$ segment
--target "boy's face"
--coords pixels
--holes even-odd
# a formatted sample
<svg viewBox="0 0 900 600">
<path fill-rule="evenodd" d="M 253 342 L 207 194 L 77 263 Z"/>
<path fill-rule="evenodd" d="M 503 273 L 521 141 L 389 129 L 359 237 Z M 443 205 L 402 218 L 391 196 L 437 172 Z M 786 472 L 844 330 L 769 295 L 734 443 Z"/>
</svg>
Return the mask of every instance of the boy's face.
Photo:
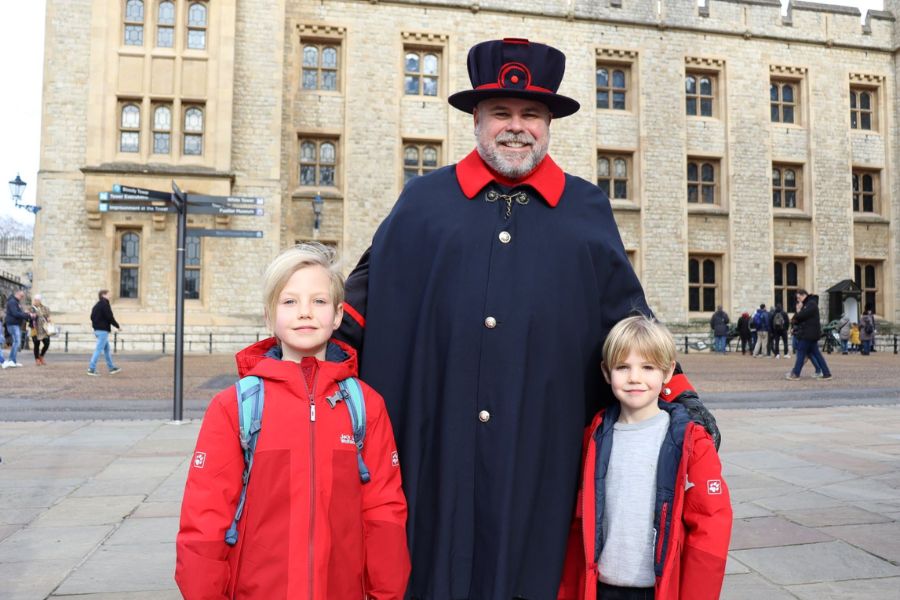
<svg viewBox="0 0 900 600">
<path fill-rule="evenodd" d="M 615 396 L 619 400 L 622 409 L 620 421 L 628 423 L 639 422 L 653 416 L 659 412 L 657 401 L 663 386 L 671 379 L 674 369 L 674 362 L 668 371 L 664 371 L 633 351 L 622 361 L 612 365 L 603 364 L 603 373 Z"/>
<path fill-rule="evenodd" d="M 312 356 L 324 361 L 327 344 L 333 332 L 340 324 L 343 314 L 342 305 L 335 306 L 331 290 L 331 280 L 326 269 L 317 265 L 302 268 L 294 273 L 287 282 L 278 297 L 274 319 L 274 333 L 281 343 L 284 360 L 300 361 L 303 357 Z"/>
</svg>

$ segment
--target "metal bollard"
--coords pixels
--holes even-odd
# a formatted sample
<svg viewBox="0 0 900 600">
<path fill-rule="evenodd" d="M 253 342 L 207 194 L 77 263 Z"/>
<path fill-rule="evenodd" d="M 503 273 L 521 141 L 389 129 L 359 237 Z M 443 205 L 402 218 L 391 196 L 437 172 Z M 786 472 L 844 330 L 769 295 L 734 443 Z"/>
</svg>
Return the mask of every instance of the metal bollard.
<svg viewBox="0 0 900 600">
<path fill-rule="evenodd" d="M 898 354 L 898 341 L 897 336 L 895 333 L 893 336 L 893 352 L 894 354 Z"/>
<path fill-rule="evenodd" d="M 213 354 L 213 335 L 210 331 L 209 336 L 209 354 Z"/>
<path fill-rule="evenodd" d="M 68 353 L 69 341 L 69 332 L 67 331 L 65 332 L 64 341 L 64 353 Z"/>
<path fill-rule="evenodd" d="M 118 345 L 118 333 L 117 331 L 114 335 L 113 354 L 117 353 Z"/>
<path fill-rule="evenodd" d="M 164 331 L 162 334 L 162 354 L 166 354 L 166 334 Z"/>
<path fill-rule="evenodd" d="M 689 342 L 688 337 L 686 334 L 684 337 L 684 353 L 687 354 L 689 353 Z"/>
</svg>

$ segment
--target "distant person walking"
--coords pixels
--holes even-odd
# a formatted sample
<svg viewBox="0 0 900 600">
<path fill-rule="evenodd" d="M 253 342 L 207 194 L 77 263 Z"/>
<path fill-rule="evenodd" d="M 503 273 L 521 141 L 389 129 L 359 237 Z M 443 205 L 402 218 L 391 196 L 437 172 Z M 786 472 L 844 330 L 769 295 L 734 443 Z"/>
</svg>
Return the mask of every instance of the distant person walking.
<svg viewBox="0 0 900 600">
<path fill-rule="evenodd" d="M 797 346 L 796 361 L 793 369 L 785 375 L 787 380 L 798 380 L 806 358 L 810 357 L 813 363 L 821 368 L 822 375 L 819 379 L 828 380 L 832 379 L 832 375 L 818 345 L 818 341 L 821 335 L 821 326 L 817 295 L 809 295 L 807 291 L 800 288 L 797 292 L 797 311 L 792 320 L 797 329 Z"/>
<path fill-rule="evenodd" d="M 873 349 L 876 330 L 876 323 L 871 304 L 867 304 L 863 315 L 860 320 L 859 331 L 859 336 L 861 344 L 861 355 L 868 355 Z"/>
<path fill-rule="evenodd" d="M 98 302 L 92 307 L 91 318 L 92 325 L 97 342 L 87 372 L 88 376 L 99 376 L 96 370 L 97 362 L 102 352 L 111 376 L 122 370 L 115 366 L 112 360 L 109 343 L 109 337 L 112 327 L 122 330 L 120 326 L 114 317 L 109 300 L 109 290 L 98 291 Z"/>
<path fill-rule="evenodd" d="M 730 320 L 727 314 L 719 304 L 716 310 L 710 320 L 710 326 L 713 330 L 714 340 L 714 351 L 724 354 L 726 350 L 728 327 Z"/>
<path fill-rule="evenodd" d="M 46 364 L 44 358 L 49 347 L 50 343 L 50 336 L 48 328 L 51 322 L 51 310 L 42 301 L 42 294 L 37 294 L 33 296 L 32 305 L 32 343 L 35 362 L 37 366 L 42 366 Z"/>
<path fill-rule="evenodd" d="M 759 308 L 755 313 L 753 317 L 753 323 L 755 324 L 757 332 L 757 338 L 756 345 L 753 352 L 753 357 L 762 355 L 763 350 L 767 348 L 769 331 L 770 325 L 769 314 L 766 310 L 765 304 L 760 304 Z"/>
<path fill-rule="evenodd" d="M 26 293 L 22 290 L 16 290 L 9 298 L 6 305 L 5 327 L 11 338 L 11 347 L 9 358 L 0 364 L 3 369 L 14 367 L 22 367 L 23 365 L 17 362 L 17 355 L 22 343 L 22 328 L 24 324 L 32 318 L 32 314 L 28 312 L 23 311 L 20 304 Z"/>
</svg>

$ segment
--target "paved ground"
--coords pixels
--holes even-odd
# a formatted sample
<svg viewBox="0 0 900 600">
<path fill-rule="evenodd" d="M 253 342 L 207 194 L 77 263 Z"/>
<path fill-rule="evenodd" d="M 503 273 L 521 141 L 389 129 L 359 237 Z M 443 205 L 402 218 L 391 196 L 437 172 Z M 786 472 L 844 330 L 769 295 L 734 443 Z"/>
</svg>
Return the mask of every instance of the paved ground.
<svg viewBox="0 0 900 600">
<path fill-rule="evenodd" d="M 789 361 L 693 354 L 681 357 L 685 368 L 715 411 L 724 435 L 722 457 L 735 508 L 735 523 L 723 598 L 736 600 L 825 599 L 900 599 L 900 388 L 895 379 L 900 355 L 829 356 L 835 379 L 827 383 L 807 377 L 796 383 L 782 379 Z M 172 580 L 177 517 L 187 464 L 200 422 L 171 423 L 171 357 L 123 356 L 118 359 L 125 370 L 114 377 L 87 378 L 83 356 L 49 356 L 50 365 L 0 371 L 0 458 L 0 599 L 161 600 L 180 598 Z M 211 394 L 234 377 L 230 356 L 189 356 L 185 368 L 185 398 L 197 415 Z M 811 406 L 807 408 L 750 408 L 778 404 Z M 145 413 L 155 414 L 153 419 L 135 420 Z"/>
</svg>

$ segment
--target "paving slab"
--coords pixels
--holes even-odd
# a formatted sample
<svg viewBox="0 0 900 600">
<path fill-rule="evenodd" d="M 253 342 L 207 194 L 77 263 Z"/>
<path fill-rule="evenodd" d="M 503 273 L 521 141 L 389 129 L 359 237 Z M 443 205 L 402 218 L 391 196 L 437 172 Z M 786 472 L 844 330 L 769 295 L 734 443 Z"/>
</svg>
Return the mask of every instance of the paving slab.
<svg viewBox="0 0 900 600">
<path fill-rule="evenodd" d="M 64 581 L 57 590 L 58 595 L 75 594 L 140 592 L 177 589 L 174 579 L 175 558 L 174 542 L 163 544 L 158 543 L 146 544 L 107 546 L 102 547 Z"/>
<path fill-rule="evenodd" d="M 139 505 L 132 514 L 132 518 L 172 517 L 179 517 L 181 509 L 181 502 L 156 502 L 146 501 Z"/>
<path fill-rule="evenodd" d="M 744 574 L 727 574 L 724 579 L 723 587 L 720 597 L 725 600 L 796 600 L 796 597 L 754 573 Z"/>
<path fill-rule="evenodd" d="M 45 508 L 53 505 L 77 488 L 77 484 L 66 484 L 60 485 L 50 482 L 38 487 L 17 488 L 12 486 L 0 488 L 0 507 L 19 508 Z"/>
<path fill-rule="evenodd" d="M 0 563 L 0 582 L 2 582 L 2 600 L 42 600 L 47 597 L 70 572 L 77 563 L 71 560 L 46 560 L 39 561 L 8 563 Z"/>
<path fill-rule="evenodd" d="M 879 557 L 900 565 L 900 522 L 890 522 L 892 523 L 848 525 L 827 527 L 823 527 L 818 530 L 835 538 L 841 539 L 855 546 L 863 549 Z M 898 597 L 900 597 L 900 588 L 898 588 Z"/>
<path fill-rule="evenodd" d="M 900 568 L 842 541 L 732 551 L 735 558 L 770 581 L 783 585 L 790 585 L 856 579 L 868 579 L 900 576 Z"/>
<path fill-rule="evenodd" d="M 788 590 L 798 598 L 802 600 L 894 600 L 900 597 L 900 578 L 885 578 L 883 579 L 876 579 L 818 583 L 796 586 L 788 586 Z"/>
<path fill-rule="evenodd" d="M 124 517 L 130 513 L 144 500 L 144 496 L 117 496 L 108 497 L 67 498 L 41 515 L 30 524 L 34 527 L 54 527 L 74 525 L 101 525 L 120 522 Z"/>
<path fill-rule="evenodd" d="M 868 511 L 854 506 L 842 505 L 841 506 L 785 511 L 780 513 L 782 517 L 806 527 L 820 527 L 842 525 L 885 523 L 894 520 L 884 515 Z"/>
<path fill-rule="evenodd" d="M 754 503 L 773 511 L 782 511 L 812 508 L 821 508 L 839 506 L 846 504 L 843 500 L 811 491 L 804 490 L 791 493 L 782 493 L 775 495 L 771 495 L 753 499 Z"/>
<path fill-rule="evenodd" d="M 745 573 L 749 573 L 751 572 L 749 568 L 738 560 L 736 559 L 729 553 L 726 561 L 725 574 L 727 575 Z"/>
<path fill-rule="evenodd" d="M 732 550 L 752 548 L 760 548 L 830 541 L 835 538 L 817 530 L 792 523 L 780 517 L 761 517 L 757 518 L 739 519 L 734 520 L 730 547 Z"/>
<path fill-rule="evenodd" d="M 178 532 L 179 526 L 179 517 L 158 517 L 156 518 L 131 518 L 125 521 L 105 543 L 110 546 L 121 545 L 133 545 L 163 543 L 173 542 Z"/>
<path fill-rule="evenodd" d="M 140 473 L 149 477 L 166 478 L 184 461 L 185 454 L 168 456 L 159 456 L 125 457 L 119 458 L 110 463 L 104 470 L 97 474 L 96 479 L 126 479 L 134 477 L 135 473 Z"/>
<path fill-rule="evenodd" d="M 897 490 L 872 478 L 863 478 L 858 480 L 835 483 L 818 487 L 817 492 L 844 501 L 873 501 L 894 500 L 898 498 Z"/>
<path fill-rule="evenodd" d="M 823 465 L 817 465 L 810 467 L 799 467 L 780 469 L 766 469 L 766 474 L 773 478 L 803 487 L 815 489 L 830 484 L 859 479 L 858 475 L 850 472 Z"/>
<path fill-rule="evenodd" d="M 80 497 L 144 495 L 149 495 L 164 481 L 164 477 L 149 477 L 135 477 L 116 479 L 91 479 L 82 485 L 72 493 L 70 497 Z"/>
<path fill-rule="evenodd" d="M 104 525 L 102 526 L 30 527 L 23 528 L 7 538 L 0 543 L 0 563 L 12 563 L 48 560 L 71 559 L 74 565 L 83 557 L 87 555 L 104 540 L 113 529 L 115 525 Z"/>
<path fill-rule="evenodd" d="M 772 512 L 752 502 L 744 502 L 735 504 L 733 502 L 732 510 L 734 519 L 741 519 L 757 517 L 773 516 Z"/>
<path fill-rule="evenodd" d="M 783 452 L 772 450 L 751 450 L 753 451 L 735 452 L 727 454 L 727 460 L 734 463 L 739 466 L 758 471 L 764 471 L 767 469 L 782 469 L 790 467 L 811 467 L 816 466 L 814 462 L 807 461 Z"/>
<path fill-rule="evenodd" d="M 126 592 L 104 593 L 94 593 L 71 595 L 60 595 L 54 594 L 49 597 L 49 600 L 184 600 L 179 591 L 175 590 L 158 590 L 150 592 Z"/>
</svg>

